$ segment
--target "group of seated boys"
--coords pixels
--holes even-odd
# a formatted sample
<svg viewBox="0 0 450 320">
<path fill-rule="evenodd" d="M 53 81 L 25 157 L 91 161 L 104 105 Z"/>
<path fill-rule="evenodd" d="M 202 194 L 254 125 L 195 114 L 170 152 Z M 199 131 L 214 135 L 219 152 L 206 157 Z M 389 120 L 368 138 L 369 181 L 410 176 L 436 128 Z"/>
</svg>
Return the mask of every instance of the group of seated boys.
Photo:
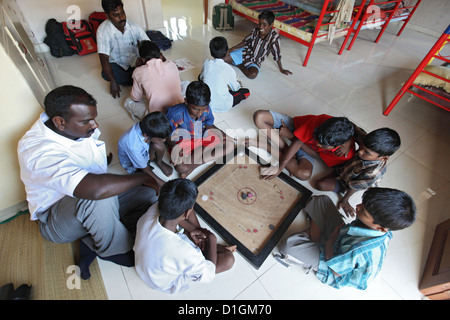
<svg viewBox="0 0 450 320">
<path fill-rule="evenodd" d="M 103 78 L 110 82 L 110 93 L 114 98 L 120 95 L 120 85 L 132 85 L 130 97 L 126 101 L 126 108 L 137 122 L 122 135 L 118 144 L 119 161 L 128 174 L 122 175 L 108 173 L 105 146 L 99 139 L 96 100 L 83 89 L 71 86 L 59 87 L 48 94 L 44 102 L 45 112 L 19 142 L 18 150 L 22 181 L 25 185 L 32 220 L 38 221 L 41 234 L 47 240 L 58 243 L 81 240 L 78 262 L 83 280 L 90 278 L 89 265 L 97 257 L 126 266 L 135 266 L 138 274 L 149 287 L 169 293 L 184 292 L 192 282 L 208 283 L 216 274 L 233 268 L 235 245 L 219 245 L 214 234 L 201 226 L 193 209 L 198 193 L 195 183 L 187 178 L 196 167 L 234 152 L 237 141 L 214 126 L 214 113 L 227 111 L 249 97 L 250 91 L 240 86 L 233 65 L 251 79 L 255 79 L 266 56 L 271 53 L 283 74 L 292 74 L 282 67 L 278 33 L 273 30 L 274 14 L 268 10 L 261 13 L 258 26 L 239 44 L 229 50 L 225 37 L 214 37 L 209 45 L 212 58 L 205 61 L 198 81 L 190 82 L 184 93 L 175 63 L 165 58 L 155 44 L 127 19 L 121 0 L 103 0 L 102 5 L 109 18 L 98 29 L 97 38 Z M 341 197 L 337 206 L 326 196 L 313 197 L 304 210 L 310 218 L 310 228 L 289 237 L 281 243 L 279 259 L 314 270 L 319 280 L 336 288 L 347 286 L 363 289 L 380 271 L 392 232 L 410 226 L 414 221 L 416 212 L 412 198 L 403 191 L 376 187 L 386 173 L 386 161 L 400 146 L 400 137 L 393 129 L 381 128 L 367 133 L 344 117 L 325 115 L 288 116 L 271 110 L 257 110 L 253 116 L 256 127 L 267 133 L 268 153 L 279 155 L 271 166 L 261 168 L 261 179 L 274 179 L 285 169 L 294 177 L 302 181 L 310 179 L 316 161 L 322 161 L 333 170 L 314 184 L 316 190 L 337 192 Z M 357 191 L 363 191 L 362 203 L 353 208 L 348 199 Z M 345 225 L 339 207 L 349 216 L 357 218 Z M 155 175 L 153 166 L 157 166 L 165 177 Z M 130 67 L 133 55 L 138 55 L 134 69 Z M 110 41 L 123 41 L 119 47 Z M 168 151 L 171 161 L 163 160 Z M 179 178 L 171 179 L 175 169 Z"/>
</svg>

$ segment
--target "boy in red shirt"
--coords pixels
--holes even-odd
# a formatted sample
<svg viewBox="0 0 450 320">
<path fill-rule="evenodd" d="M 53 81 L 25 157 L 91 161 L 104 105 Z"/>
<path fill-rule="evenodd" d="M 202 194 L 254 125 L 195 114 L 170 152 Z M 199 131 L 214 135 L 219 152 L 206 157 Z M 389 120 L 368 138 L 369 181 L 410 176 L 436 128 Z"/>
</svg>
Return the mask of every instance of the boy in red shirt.
<svg viewBox="0 0 450 320">
<path fill-rule="evenodd" d="M 355 137 L 359 140 L 361 129 L 357 127 L 345 117 L 333 117 L 329 115 L 312 115 L 300 116 L 292 118 L 286 115 L 277 112 L 266 110 L 257 110 L 254 115 L 254 122 L 259 129 L 267 129 L 267 137 L 278 149 L 280 153 L 279 162 L 278 166 L 267 167 L 261 169 L 261 175 L 263 179 L 271 179 L 279 175 L 285 167 L 293 175 L 301 180 L 308 180 L 312 174 L 314 158 L 319 158 L 323 160 L 327 166 L 331 167 L 347 161 L 353 157 L 355 153 Z M 291 143 L 289 147 L 282 138 L 288 139 Z"/>
</svg>

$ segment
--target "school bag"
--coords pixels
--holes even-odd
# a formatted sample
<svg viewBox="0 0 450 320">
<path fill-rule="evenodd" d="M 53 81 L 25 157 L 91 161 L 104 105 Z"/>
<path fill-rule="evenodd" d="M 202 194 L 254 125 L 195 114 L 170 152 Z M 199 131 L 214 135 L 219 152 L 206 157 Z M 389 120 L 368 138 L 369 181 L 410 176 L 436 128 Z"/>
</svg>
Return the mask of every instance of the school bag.
<svg viewBox="0 0 450 320">
<path fill-rule="evenodd" d="M 58 58 L 65 56 L 70 56 L 76 53 L 73 49 L 69 47 L 68 42 L 67 44 L 62 24 L 55 19 L 53 17 L 47 21 L 45 28 L 47 35 L 43 42 L 49 46 L 51 55 Z"/>
<path fill-rule="evenodd" d="M 64 32 L 66 36 L 66 39 L 72 49 L 75 50 L 78 55 L 84 55 L 98 51 L 94 33 L 89 23 L 85 20 L 77 20 L 79 21 L 72 20 L 70 25 L 66 22 L 62 22 Z"/>
<path fill-rule="evenodd" d="M 234 18 L 232 10 L 232 6 L 224 3 L 223 4 L 219 4 L 214 6 L 213 9 L 213 14 L 212 21 L 214 29 L 221 31 L 228 30 L 232 30 L 234 27 Z"/>
<path fill-rule="evenodd" d="M 168 38 L 161 32 L 157 30 L 147 30 L 146 33 L 151 41 L 156 43 L 158 46 L 160 50 L 164 50 L 169 49 L 172 45 L 172 40 Z"/>
<path fill-rule="evenodd" d="M 90 14 L 88 18 L 94 34 L 96 37 L 96 33 L 98 28 L 100 24 L 108 18 L 106 13 L 104 12 L 95 12 L 94 10 L 94 12 Z"/>
</svg>

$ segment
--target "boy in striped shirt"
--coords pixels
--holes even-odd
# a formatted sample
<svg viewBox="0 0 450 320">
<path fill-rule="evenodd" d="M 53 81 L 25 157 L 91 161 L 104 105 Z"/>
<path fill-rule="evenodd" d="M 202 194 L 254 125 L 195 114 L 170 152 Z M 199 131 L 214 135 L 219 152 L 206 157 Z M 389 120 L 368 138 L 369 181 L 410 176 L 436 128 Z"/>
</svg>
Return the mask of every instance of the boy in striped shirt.
<svg viewBox="0 0 450 320">
<path fill-rule="evenodd" d="M 316 272 L 316 276 L 320 281 L 337 289 L 348 286 L 364 290 L 380 271 L 384 262 L 388 246 L 392 236 L 392 231 L 400 230 L 409 227 L 415 221 L 416 209 L 413 199 L 403 191 L 387 188 L 369 188 L 363 195 L 361 204 L 356 206 L 357 219 L 345 226 L 339 212 L 329 197 L 325 195 L 314 197 L 305 208 L 305 211 L 311 219 L 310 228 L 303 232 L 291 236 L 280 246 L 281 260 L 297 263 Z"/>
<path fill-rule="evenodd" d="M 237 66 L 248 78 L 253 79 L 257 77 L 261 64 L 270 53 L 272 53 L 275 62 L 277 62 L 280 72 L 286 75 L 292 74 L 292 72 L 283 68 L 281 61 L 280 42 L 279 35 L 273 28 L 275 17 L 274 12 L 265 9 L 258 17 L 259 21 L 258 27 L 255 28 L 242 42 L 231 48 L 230 47 L 229 53 L 224 59 L 225 62 Z"/>
</svg>

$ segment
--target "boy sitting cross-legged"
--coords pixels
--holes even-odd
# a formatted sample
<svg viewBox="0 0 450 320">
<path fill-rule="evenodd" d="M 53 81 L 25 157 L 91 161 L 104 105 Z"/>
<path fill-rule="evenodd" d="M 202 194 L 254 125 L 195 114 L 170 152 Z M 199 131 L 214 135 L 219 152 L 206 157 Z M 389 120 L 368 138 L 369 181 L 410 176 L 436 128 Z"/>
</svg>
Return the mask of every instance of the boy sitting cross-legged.
<svg viewBox="0 0 450 320">
<path fill-rule="evenodd" d="M 172 127 L 172 135 L 169 144 L 171 151 L 171 158 L 176 170 L 181 178 L 185 178 L 197 167 L 204 163 L 216 160 L 233 151 L 235 146 L 234 139 L 230 138 L 223 132 L 214 126 L 214 117 L 209 106 L 211 95 L 208 85 L 200 81 L 193 81 L 187 86 L 185 103 L 179 104 L 169 108 L 166 115 Z"/>
<path fill-rule="evenodd" d="M 211 54 L 214 59 L 208 59 L 204 61 L 202 71 L 199 76 L 199 80 L 203 81 L 210 87 L 211 93 L 211 101 L 210 106 L 213 112 L 226 112 L 238 104 L 243 100 L 248 98 L 250 94 L 249 90 L 246 88 L 242 88 L 235 71 L 231 66 L 224 61 L 224 57 L 227 55 L 228 47 L 227 40 L 223 37 L 216 37 L 211 40 L 209 45 Z"/>
<path fill-rule="evenodd" d="M 386 256 L 387 249 L 392 236 L 392 231 L 401 230 L 411 226 L 415 220 L 416 214 L 415 204 L 411 197 L 403 191 L 387 188 L 368 188 L 362 196 L 362 203 L 356 206 L 356 220 L 345 226 L 342 217 L 330 198 L 324 195 L 313 197 L 304 210 L 311 219 L 311 224 L 308 230 L 291 236 L 281 243 L 280 249 L 282 261 L 297 263 L 316 272 L 316 276 L 320 281 L 337 289 L 348 286 L 362 290 L 366 289 L 369 283 L 374 279 L 381 269 Z"/>
<path fill-rule="evenodd" d="M 348 201 L 353 194 L 357 191 L 364 190 L 377 185 L 381 180 L 386 172 L 386 163 L 389 157 L 399 149 L 401 142 L 400 137 L 396 131 L 389 128 L 380 128 L 369 133 L 362 139 L 362 143 L 359 147 L 359 149 L 352 159 L 340 165 L 333 167 L 333 172 L 316 182 L 316 189 L 324 191 L 333 191 L 337 193 L 345 193 L 342 199 L 340 199 L 338 207 L 341 206 L 347 216 L 355 216 L 355 211 Z"/>
<path fill-rule="evenodd" d="M 206 229 L 201 227 L 193 209 L 198 193 L 195 183 L 187 179 L 175 179 L 167 182 L 161 189 L 158 202 L 153 205 L 138 221 L 134 250 L 136 271 L 143 281 L 152 288 L 173 294 L 182 292 L 188 289 L 191 283 L 208 283 L 212 281 L 216 274 L 229 270 L 234 264 L 234 254 L 237 246 L 223 246 L 218 244 L 215 235 Z"/>
</svg>

